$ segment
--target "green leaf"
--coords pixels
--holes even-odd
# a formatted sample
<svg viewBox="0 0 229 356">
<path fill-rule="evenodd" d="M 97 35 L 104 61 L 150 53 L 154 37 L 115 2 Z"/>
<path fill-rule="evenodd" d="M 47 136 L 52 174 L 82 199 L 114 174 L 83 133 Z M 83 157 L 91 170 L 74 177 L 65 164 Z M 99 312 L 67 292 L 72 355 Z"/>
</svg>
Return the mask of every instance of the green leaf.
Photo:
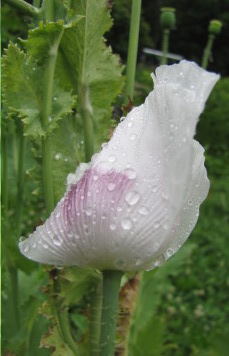
<svg viewBox="0 0 229 356">
<path fill-rule="evenodd" d="M 107 0 L 89 1 L 90 0 L 82 1 L 77 1 L 67 2 L 66 6 L 69 6 L 69 10 L 84 17 L 78 24 L 77 28 L 72 28 L 65 32 L 60 45 L 60 49 L 57 60 L 57 72 L 62 83 L 68 87 L 73 87 L 80 99 L 84 92 L 87 99 L 87 105 L 86 110 L 88 110 L 93 118 L 96 129 L 101 136 L 97 139 L 99 145 L 107 133 L 107 129 L 110 125 L 111 105 L 117 96 L 121 92 L 123 84 L 123 78 L 121 75 L 123 69 L 119 62 L 119 57 L 112 54 L 111 49 L 105 45 L 105 41 L 103 37 L 104 33 L 110 29 L 112 22 L 106 4 Z M 83 110 L 81 102 L 85 102 L 79 100 L 78 105 L 78 109 L 81 114 Z"/>
</svg>

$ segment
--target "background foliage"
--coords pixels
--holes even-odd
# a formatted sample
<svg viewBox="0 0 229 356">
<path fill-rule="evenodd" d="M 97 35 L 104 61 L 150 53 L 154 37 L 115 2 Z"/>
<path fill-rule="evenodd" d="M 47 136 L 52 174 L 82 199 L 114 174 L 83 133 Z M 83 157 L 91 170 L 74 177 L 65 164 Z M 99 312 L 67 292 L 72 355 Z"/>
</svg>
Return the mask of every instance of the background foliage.
<svg viewBox="0 0 229 356">
<path fill-rule="evenodd" d="M 207 37 L 207 26 L 210 19 L 217 17 L 224 22 L 223 32 L 216 40 L 214 48 L 214 62 L 210 63 L 210 68 L 221 72 L 224 76 L 216 86 L 210 97 L 197 129 L 197 138 L 206 148 L 206 162 L 211 183 L 211 190 L 208 198 L 201 208 L 200 219 L 188 242 L 176 255 L 161 268 L 142 274 L 140 281 L 138 276 L 123 284 L 121 294 L 123 298 L 119 323 L 117 355 L 123 355 L 125 346 L 130 356 L 190 355 L 223 356 L 228 354 L 229 341 L 229 310 L 227 301 L 229 293 L 228 213 L 229 137 L 228 117 L 229 107 L 228 49 L 226 45 L 228 37 L 228 18 L 227 1 L 222 2 L 210 0 L 203 2 L 194 1 L 187 6 L 187 1 L 168 1 L 162 4 L 177 7 L 177 29 L 172 33 L 170 45 L 171 51 L 200 62 Z M 26 82 L 24 77 L 16 90 L 20 96 L 17 108 L 12 85 L 15 76 L 27 70 L 32 84 L 42 67 L 42 63 L 36 60 L 42 53 L 41 43 L 42 27 L 30 32 L 30 36 L 39 36 L 36 47 L 30 47 L 28 42 L 17 41 L 18 36 L 27 40 L 27 31 L 35 26 L 29 17 L 3 4 L 2 11 L 3 41 L 2 46 L 6 48 L 10 39 L 19 46 L 10 45 L 7 59 L 12 61 L 8 75 L 12 95 L 7 103 L 15 109 L 8 112 L 3 104 L 2 141 L 3 149 L 8 146 L 7 167 L 7 181 L 10 193 L 8 199 L 8 212 L 3 221 L 2 307 L 3 355 L 72 355 L 72 351 L 63 342 L 53 318 L 49 296 L 55 286 L 58 296 L 55 300 L 62 315 L 68 315 L 72 333 L 79 346 L 79 355 L 88 355 L 88 335 L 90 307 L 90 295 L 95 292 L 95 286 L 100 278 L 100 274 L 74 269 L 55 270 L 51 268 L 47 269 L 23 258 L 17 250 L 18 235 L 14 225 L 17 170 L 17 143 L 21 127 L 18 115 L 25 121 L 26 114 L 21 109 L 31 110 L 23 101 L 23 86 Z M 68 75 L 60 69 L 64 57 L 60 56 L 57 63 L 57 91 L 56 97 L 64 97 L 64 104 L 67 108 L 58 122 L 54 120 L 49 128 L 52 132 L 54 184 L 56 188 L 56 202 L 63 193 L 66 174 L 75 170 L 76 166 L 84 157 L 83 146 L 84 141 L 78 106 L 79 85 L 76 76 L 71 83 Z M 40 175 L 41 149 L 38 137 L 26 143 L 24 206 L 20 233 L 27 234 L 35 228 L 45 216 Z M 123 80 L 120 75 L 118 81 L 113 82 L 114 92 L 110 94 L 103 80 L 109 70 L 98 66 L 96 76 L 93 55 L 89 62 L 89 74 L 87 84 L 95 93 L 93 101 L 98 118 L 96 136 L 96 148 L 107 137 L 115 122 L 111 117 L 111 104 L 121 91 Z M 128 36 L 130 1 L 116 1 L 113 8 L 114 26 L 107 36 L 109 42 L 125 61 Z M 160 47 L 159 10 L 161 1 L 143 1 L 143 9 L 140 42 L 140 51 L 143 46 Z M 139 105 L 152 88 L 150 73 L 154 66 L 140 62 L 137 70 L 134 103 Z M 15 265 L 18 271 L 18 296 L 21 325 L 15 324 L 14 293 L 10 286 L 14 282 L 11 270 Z M 108 48 L 102 55 L 113 61 L 115 79 L 121 72 L 117 58 L 111 56 Z M 65 22 L 56 27 L 69 25 L 68 29 L 76 45 L 80 40 L 66 16 Z M 103 23 L 99 39 L 112 23 L 105 13 Z M 34 60 L 26 70 L 24 65 L 29 51 L 34 55 Z M 99 38 L 94 47 L 98 63 L 104 59 L 100 59 L 101 51 L 97 54 Z M 101 106 L 101 99 L 108 92 L 105 112 Z M 70 65 L 77 67 L 77 58 L 72 59 L 69 52 Z M 62 90 L 58 86 L 59 76 L 64 84 Z M 122 99 L 118 99 L 116 105 L 119 113 Z M 62 47 L 70 45 L 63 40 Z M 78 21 L 82 31 L 84 25 Z M 58 276 L 58 286 L 54 283 Z M 47 34 L 52 32 L 50 27 Z"/>
</svg>

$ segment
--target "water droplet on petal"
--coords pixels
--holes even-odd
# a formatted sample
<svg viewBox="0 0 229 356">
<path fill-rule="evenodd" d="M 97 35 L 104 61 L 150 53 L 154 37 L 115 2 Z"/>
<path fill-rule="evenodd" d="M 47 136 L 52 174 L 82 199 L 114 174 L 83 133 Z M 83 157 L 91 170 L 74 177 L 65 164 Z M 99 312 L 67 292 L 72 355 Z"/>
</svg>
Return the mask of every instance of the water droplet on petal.
<svg viewBox="0 0 229 356">
<path fill-rule="evenodd" d="M 61 246 L 61 245 L 63 242 L 62 238 L 60 236 L 56 235 L 54 236 L 53 237 L 53 243 L 57 246 Z"/>
<path fill-rule="evenodd" d="M 117 156 L 111 155 L 108 157 L 108 161 L 111 163 L 115 162 L 117 158 L 115 157 Z"/>
<path fill-rule="evenodd" d="M 23 252 L 25 253 L 29 252 L 30 248 L 30 247 L 29 243 L 27 243 L 23 245 Z"/>
<path fill-rule="evenodd" d="M 152 190 L 154 193 L 157 192 L 158 188 L 156 185 L 152 187 Z"/>
<path fill-rule="evenodd" d="M 132 226 L 132 221 L 128 218 L 124 218 L 121 222 L 121 226 L 122 226 L 124 230 L 130 230 Z"/>
<path fill-rule="evenodd" d="M 34 250 L 37 246 L 37 243 L 35 242 L 32 243 L 32 247 Z"/>
<path fill-rule="evenodd" d="M 108 144 L 107 142 L 103 143 L 102 143 L 101 147 L 104 149 L 107 148 Z"/>
<path fill-rule="evenodd" d="M 134 191 L 131 191 L 127 193 L 125 197 L 125 201 L 130 205 L 131 205 L 131 206 L 136 204 L 139 200 L 140 198 L 140 194 L 138 192 Z"/>
<path fill-rule="evenodd" d="M 154 229 L 158 229 L 160 225 L 160 222 L 158 221 L 157 220 L 154 224 Z"/>
<path fill-rule="evenodd" d="M 114 223 L 110 223 L 110 228 L 113 232 L 116 228 L 116 224 Z"/>
<path fill-rule="evenodd" d="M 133 122 L 128 122 L 127 126 L 129 127 L 129 128 L 133 126 Z"/>
<path fill-rule="evenodd" d="M 140 212 L 138 213 L 144 216 L 148 215 L 149 213 L 148 207 L 147 209 L 145 206 L 142 206 L 139 210 L 138 212 Z"/>
<path fill-rule="evenodd" d="M 86 214 L 87 216 L 91 216 L 93 212 L 93 209 L 91 207 L 87 207 L 89 208 L 86 208 Z"/>
<path fill-rule="evenodd" d="M 159 256 L 157 260 L 156 260 L 154 264 L 155 266 L 159 266 L 162 265 L 165 260 L 164 256 L 162 255 L 160 256 Z"/>
<path fill-rule="evenodd" d="M 116 184 L 111 182 L 112 183 L 109 183 L 107 187 L 108 191 L 110 191 L 110 192 L 114 190 L 116 188 Z"/>
<path fill-rule="evenodd" d="M 19 239 L 19 242 L 22 242 L 26 240 L 27 239 L 23 236 L 22 235 Z"/>
<path fill-rule="evenodd" d="M 174 253 L 173 249 L 172 248 L 168 248 L 170 249 L 167 249 L 166 253 L 168 257 L 171 257 Z"/>
<path fill-rule="evenodd" d="M 137 174 L 136 174 L 135 170 L 128 168 L 124 170 L 124 172 L 128 177 L 128 179 L 132 179 L 131 180 L 136 178 Z"/>
<path fill-rule="evenodd" d="M 93 180 L 96 181 L 97 181 L 99 177 L 97 177 L 99 176 L 95 174 L 93 177 Z"/>
<path fill-rule="evenodd" d="M 130 140 L 133 141 L 135 140 L 137 136 L 135 134 L 131 134 L 130 136 Z"/>
</svg>

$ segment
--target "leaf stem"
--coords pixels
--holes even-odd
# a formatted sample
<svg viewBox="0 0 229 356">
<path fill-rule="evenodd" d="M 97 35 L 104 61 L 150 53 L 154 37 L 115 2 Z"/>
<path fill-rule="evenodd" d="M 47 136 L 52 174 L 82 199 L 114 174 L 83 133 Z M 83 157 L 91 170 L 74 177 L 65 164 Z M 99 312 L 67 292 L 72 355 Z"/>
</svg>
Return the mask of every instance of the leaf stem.
<svg viewBox="0 0 229 356">
<path fill-rule="evenodd" d="M 59 45 L 64 31 L 61 31 L 59 35 L 54 43 L 51 48 L 49 57 L 46 64 L 44 76 L 44 91 L 43 102 L 42 121 L 42 125 L 45 132 L 47 132 L 48 122 L 50 115 L 51 117 L 52 110 L 53 90 L 56 59 Z M 47 134 L 46 137 L 42 139 L 42 165 L 43 183 L 45 200 L 46 210 L 47 215 L 51 213 L 54 208 L 54 196 L 52 174 L 52 167 L 51 144 L 50 138 Z"/>
<path fill-rule="evenodd" d="M 99 343 L 100 339 L 101 323 L 102 301 L 103 300 L 102 291 L 103 286 L 102 284 L 102 280 L 100 280 L 96 286 L 91 296 L 90 315 L 90 356 L 98 356 L 99 354 Z"/>
<path fill-rule="evenodd" d="M 167 29 L 166 28 L 163 32 L 162 47 L 162 52 L 163 54 L 161 59 L 161 63 L 162 65 L 167 64 L 167 56 L 169 43 L 169 39 L 170 31 Z"/>
<path fill-rule="evenodd" d="M 137 56 L 138 48 L 139 30 L 140 26 L 141 8 L 141 0 L 132 0 L 132 6 L 130 26 L 129 43 L 128 50 L 127 65 L 126 76 L 125 99 L 126 104 L 128 102 L 128 98 L 129 96 L 131 100 L 133 99 L 134 91 L 135 74 L 136 70 Z"/>
<path fill-rule="evenodd" d="M 17 8 L 23 12 L 33 17 L 39 17 L 40 13 L 38 9 L 32 5 L 23 0 L 5 0 L 5 2 L 14 7 Z"/>
<path fill-rule="evenodd" d="M 2 139 L 2 189 L 2 200 L 5 214 L 4 214 L 6 219 L 7 219 L 8 205 L 8 144 L 7 139 L 8 138 L 4 137 Z"/>
<path fill-rule="evenodd" d="M 204 51 L 202 62 L 202 67 L 205 69 L 207 69 L 209 58 L 211 54 L 212 49 L 215 37 L 213 34 L 209 34 L 208 39 L 208 41 L 206 47 Z"/>
<path fill-rule="evenodd" d="M 14 318 L 15 326 L 15 330 L 17 330 L 18 331 L 20 327 L 20 318 L 18 300 L 18 272 L 16 267 L 12 266 L 10 268 L 9 266 L 10 281 L 11 287 L 12 305 Z"/>
<path fill-rule="evenodd" d="M 85 158 L 86 162 L 89 162 L 94 152 L 94 129 L 92 113 L 92 109 L 90 103 L 88 92 L 86 85 L 82 84 L 79 91 L 79 99 L 80 111 L 83 123 L 84 133 L 84 140 L 85 154 Z"/>
<path fill-rule="evenodd" d="M 47 22 L 52 21 L 54 21 L 54 0 L 45 0 L 44 4 L 45 10 L 46 20 Z"/>
<path fill-rule="evenodd" d="M 100 351 L 100 356 L 113 356 L 115 347 L 116 328 L 117 320 L 118 304 L 119 292 L 121 280 L 123 273 L 119 271 L 103 271 L 103 300 L 102 319 L 101 328 Z"/>
</svg>

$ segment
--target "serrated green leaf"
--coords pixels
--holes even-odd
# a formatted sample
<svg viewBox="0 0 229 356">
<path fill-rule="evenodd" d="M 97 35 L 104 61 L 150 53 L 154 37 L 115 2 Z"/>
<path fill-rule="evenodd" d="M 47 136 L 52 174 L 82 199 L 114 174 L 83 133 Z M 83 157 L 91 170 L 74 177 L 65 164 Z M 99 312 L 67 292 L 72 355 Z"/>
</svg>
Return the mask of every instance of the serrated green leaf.
<svg viewBox="0 0 229 356">
<path fill-rule="evenodd" d="M 72 86 L 79 97 L 84 91 L 88 101 L 87 108 L 91 113 L 94 121 L 94 125 L 99 132 L 98 145 L 103 140 L 107 133 L 107 129 L 110 125 L 111 105 L 115 98 L 122 91 L 123 79 L 121 75 L 123 69 L 119 62 L 119 57 L 112 54 L 111 49 L 105 45 L 104 34 L 111 26 L 112 22 L 106 4 L 106 0 L 93 1 L 91 0 L 82 1 L 68 1 L 69 9 L 74 12 L 85 17 L 78 23 L 77 28 L 72 28 L 64 33 L 60 46 L 60 50 L 57 59 L 57 71 L 62 83 L 68 87 Z M 79 100 L 78 107 L 80 113 L 82 108 Z"/>
</svg>

